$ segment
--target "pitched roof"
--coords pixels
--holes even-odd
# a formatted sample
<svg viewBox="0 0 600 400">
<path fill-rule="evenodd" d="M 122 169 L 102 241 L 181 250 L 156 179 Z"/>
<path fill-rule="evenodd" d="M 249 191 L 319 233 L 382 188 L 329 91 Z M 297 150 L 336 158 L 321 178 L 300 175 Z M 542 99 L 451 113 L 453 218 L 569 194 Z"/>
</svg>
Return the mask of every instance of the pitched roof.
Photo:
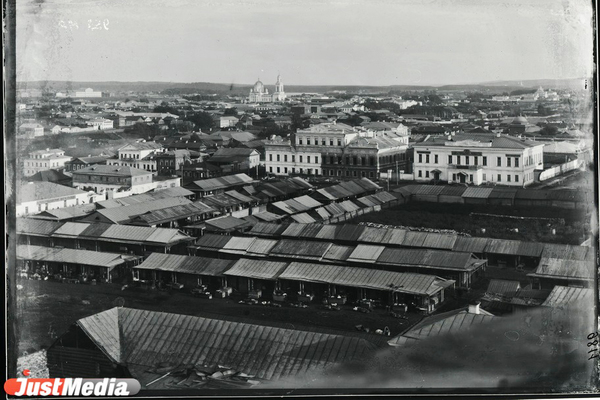
<svg viewBox="0 0 600 400">
<path fill-rule="evenodd" d="M 18 203 L 22 203 L 34 201 L 49 200 L 57 198 L 64 197 L 86 194 L 87 192 L 85 191 L 62 185 L 51 182 L 46 182 L 43 181 L 39 182 L 32 182 L 22 185 L 16 197 Z"/>
<path fill-rule="evenodd" d="M 99 209 L 93 214 L 86 218 L 86 220 L 94 220 L 96 214 L 100 214 L 105 218 L 115 223 L 126 223 L 135 217 L 146 213 L 150 211 L 159 210 L 180 205 L 191 204 L 192 202 L 186 198 L 182 197 L 170 197 L 166 198 L 123 206 L 111 208 Z"/>
<path fill-rule="evenodd" d="M 594 291 L 591 289 L 572 287 L 561 286 L 557 285 L 552 290 L 542 305 L 542 306 L 553 307 L 563 307 L 573 305 L 579 307 L 585 307 L 588 305 L 592 305 L 594 296 Z"/>
<path fill-rule="evenodd" d="M 66 248 L 48 247 L 28 245 L 17 245 L 17 259 L 31 260 L 83 265 L 98 266 L 110 268 L 123 264 L 127 260 L 137 258 L 135 256 L 85 250 Z"/>
<path fill-rule="evenodd" d="M 232 369 L 261 379 L 274 380 L 311 371 L 320 370 L 342 363 L 365 358 L 375 350 L 374 345 L 360 338 L 264 326 L 191 316 L 125 308 L 115 308 L 78 320 L 77 324 L 111 360 L 122 365 L 127 365 L 134 378 L 140 380 L 143 387 L 161 375 L 144 373 L 149 369 L 156 367 L 159 363 L 207 365 L 215 364 L 226 365 Z M 163 332 L 169 332 L 170 340 L 164 340 Z"/>
<path fill-rule="evenodd" d="M 127 166 L 109 165 L 105 165 L 97 164 L 92 166 L 86 167 L 72 172 L 73 175 L 97 175 L 106 176 L 129 177 L 147 175 L 151 175 L 152 173 L 148 171 L 140 169 Z"/>
</svg>

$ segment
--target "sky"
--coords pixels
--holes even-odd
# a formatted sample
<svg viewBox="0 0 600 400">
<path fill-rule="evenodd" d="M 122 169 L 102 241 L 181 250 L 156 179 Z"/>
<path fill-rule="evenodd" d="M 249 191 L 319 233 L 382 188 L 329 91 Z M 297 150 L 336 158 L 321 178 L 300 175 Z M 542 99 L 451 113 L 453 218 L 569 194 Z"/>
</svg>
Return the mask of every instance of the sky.
<svg viewBox="0 0 600 400">
<path fill-rule="evenodd" d="M 501 80 L 554 79 L 589 77 L 593 69 L 592 47 L 593 33 L 591 1 L 575 0 L 292 0 L 18 0 L 17 4 L 16 33 L 17 80 L 210 82 L 219 83 L 252 84 L 259 78 L 267 84 L 274 84 L 278 72 L 286 85 L 432 85 L 477 83 Z"/>
</svg>

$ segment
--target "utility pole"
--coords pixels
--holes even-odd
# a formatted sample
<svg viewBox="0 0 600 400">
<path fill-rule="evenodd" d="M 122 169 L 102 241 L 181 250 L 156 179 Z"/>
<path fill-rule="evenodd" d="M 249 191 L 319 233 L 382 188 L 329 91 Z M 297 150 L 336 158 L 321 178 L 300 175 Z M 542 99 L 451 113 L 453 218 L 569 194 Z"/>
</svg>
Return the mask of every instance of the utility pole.
<svg viewBox="0 0 600 400">
<path fill-rule="evenodd" d="M 399 173 L 398 164 L 398 160 L 396 160 L 396 185 L 400 184 L 399 183 Z"/>
</svg>

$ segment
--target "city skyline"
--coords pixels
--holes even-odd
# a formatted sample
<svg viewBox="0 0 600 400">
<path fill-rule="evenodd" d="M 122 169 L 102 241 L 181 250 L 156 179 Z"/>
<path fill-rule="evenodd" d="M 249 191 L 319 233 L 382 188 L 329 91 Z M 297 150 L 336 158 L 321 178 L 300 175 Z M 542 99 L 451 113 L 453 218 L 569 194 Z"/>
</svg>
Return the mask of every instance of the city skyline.
<svg viewBox="0 0 600 400">
<path fill-rule="evenodd" d="M 205 82 L 251 85 L 259 76 L 268 86 L 280 72 L 286 85 L 337 85 L 362 86 L 476 84 L 494 81 L 542 79 L 572 79 L 590 76 L 593 70 L 591 8 L 586 2 L 516 1 L 482 5 L 472 1 L 444 2 L 428 5 L 410 1 L 394 3 L 381 0 L 365 5 L 351 0 L 317 3 L 312 0 L 276 3 L 269 0 L 251 1 L 227 1 L 217 4 L 183 1 L 171 2 L 157 13 L 155 1 L 143 8 L 136 2 L 124 4 L 113 2 L 78 2 L 78 8 L 69 7 L 71 2 L 57 0 L 43 3 L 28 2 L 17 5 L 17 81 L 54 80 L 58 81 L 181 82 Z"/>
</svg>

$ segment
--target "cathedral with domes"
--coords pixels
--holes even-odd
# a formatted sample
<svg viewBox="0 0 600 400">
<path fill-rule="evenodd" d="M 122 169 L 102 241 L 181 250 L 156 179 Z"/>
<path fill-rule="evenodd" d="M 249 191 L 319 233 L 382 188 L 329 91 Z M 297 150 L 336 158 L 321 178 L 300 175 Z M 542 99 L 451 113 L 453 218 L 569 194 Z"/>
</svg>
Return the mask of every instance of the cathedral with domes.
<svg viewBox="0 0 600 400">
<path fill-rule="evenodd" d="M 271 95 L 265 86 L 259 79 L 254 85 L 250 92 L 248 100 L 251 103 L 272 103 L 281 102 L 285 101 L 286 97 L 283 84 L 281 81 L 281 77 L 278 74 L 277 81 L 275 85 L 275 90 Z"/>
</svg>

